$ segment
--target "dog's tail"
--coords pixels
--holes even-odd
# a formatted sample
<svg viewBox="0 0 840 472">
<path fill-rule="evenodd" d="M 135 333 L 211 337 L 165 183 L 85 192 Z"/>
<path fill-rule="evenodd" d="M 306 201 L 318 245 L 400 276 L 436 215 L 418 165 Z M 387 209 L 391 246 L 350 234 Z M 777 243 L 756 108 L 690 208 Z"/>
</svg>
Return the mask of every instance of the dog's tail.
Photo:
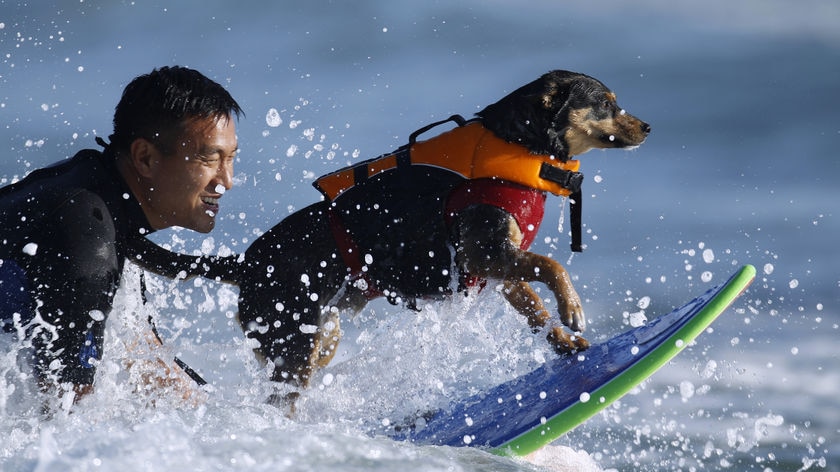
<svg viewBox="0 0 840 472">
<path fill-rule="evenodd" d="M 171 278 L 184 278 L 188 279 L 199 276 L 237 285 L 242 278 L 242 272 L 244 264 L 244 255 L 220 256 L 190 256 L 169 251 L 143 237 L 131 238 L 128 244 L 128 254 L 131 260 L 149 271 Z"/>
</svg>

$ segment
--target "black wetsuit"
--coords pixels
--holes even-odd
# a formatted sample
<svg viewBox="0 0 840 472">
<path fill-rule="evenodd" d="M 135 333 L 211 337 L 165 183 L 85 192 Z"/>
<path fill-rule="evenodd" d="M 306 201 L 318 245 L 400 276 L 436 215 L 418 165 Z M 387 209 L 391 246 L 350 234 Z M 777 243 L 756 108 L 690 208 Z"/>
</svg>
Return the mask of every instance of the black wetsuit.
<svg viewBox="0 0 840 472">
<path fill-rule="evenodd" d="M 21 333 L 34 349 L 34 366 L 41 380 L 89 384 L 93 382 L 96 362 L 101 356 L 105 320 L 112 308 L 114 295 L 119 285 L 125 260 L 130 255 L 129 242 L 151 232 L 148 221 L 117 170 L 114 155 L 93 150 L 83 150 L 72 158 L 43 169 L 36 170 L 20 181 L 0 189 L 0 319 L 5 330 Z"/>
</svg>

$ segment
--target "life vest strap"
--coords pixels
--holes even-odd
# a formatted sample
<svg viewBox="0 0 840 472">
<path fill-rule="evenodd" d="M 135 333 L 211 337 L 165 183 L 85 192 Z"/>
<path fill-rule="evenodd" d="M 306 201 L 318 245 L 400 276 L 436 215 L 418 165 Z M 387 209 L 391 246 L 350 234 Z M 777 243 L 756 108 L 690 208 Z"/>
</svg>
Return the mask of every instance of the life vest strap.
<svg viewBox="0 0 840 472">
<path fill-rule="evenodd" d="M 570 214 L 571 236 L 571 251 L 576 252 L 583 252 L 582 237 L 582 192 L 578 190 L 568 197 L 570 201 Z"/>
</svg>

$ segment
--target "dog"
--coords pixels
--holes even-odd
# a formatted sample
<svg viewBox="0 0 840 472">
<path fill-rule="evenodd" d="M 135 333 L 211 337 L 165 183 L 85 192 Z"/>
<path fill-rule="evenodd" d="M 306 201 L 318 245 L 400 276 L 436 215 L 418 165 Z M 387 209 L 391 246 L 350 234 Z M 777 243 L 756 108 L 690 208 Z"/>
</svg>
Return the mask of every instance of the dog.
<svg viewBox="0 0 840 472">
<path fill-rule="evenodd" d="M 468 287 L 468 279 L 501 281 L 503 297 L 521 314 L 535 331 L 545 329 L 547 339 L 559 354 L 588 349 L 589 343 L 579 335 L 586 327 L 583 307 L 566 270 L 556 260 L 526 250 L 534 231 L 523 228 L 505 205 L 470 203 L 453 209 L 450 204 L 453 188 L 472 179 L 441 177 L 434 166 L 424 166 L 420 176 L 387 183 L 384 172 L 357 185 L 366 189 L 364 198 L 347 194 L 313 204 L 286 217 L 252 243 L 241 259 L 179 256 L 141 242 L 140 263 L 157 271 L 205 276 L 239 285 L 239 322 L 247 337 L 258 341 L 257 356 L 274 364 L 272 379 L 305 389 L 316 370 L 330 363 L 341 337 L 339 313 L 360 311 L 370 299 L 385 295 L 391 302 L 415 306 L 414 300 L 446 297 Z M 595 148 L 634 148 L 644 143 L 651 126 L 618 107 L 615 94 L 598 80 L 583 74 L 555 69 L 478 112 L 475 121 L 497 139 L 523 149 L 525 154 L 546 156 L 558 164 L 573 162 L 569 159 Z M 560 324 L 553 322 L 551 313 L 529 284 L 536 282 L 546 285 L 556 298 Z M 494 196 L 497 179 L 491 178 L 481 191 Z"/>
</svg>

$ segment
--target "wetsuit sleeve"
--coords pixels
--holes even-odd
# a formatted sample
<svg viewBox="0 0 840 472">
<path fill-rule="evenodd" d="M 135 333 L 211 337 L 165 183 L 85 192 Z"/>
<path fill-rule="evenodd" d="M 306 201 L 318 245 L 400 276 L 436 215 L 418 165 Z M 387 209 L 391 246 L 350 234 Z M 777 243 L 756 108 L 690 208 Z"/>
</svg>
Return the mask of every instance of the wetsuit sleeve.
<svg viewBox="0 0 840 472">
<path fill-rule="evenodd" d="M 38 234 L 34 234 L 24 247 L 25 255 L 20 258 L 30 282 L 37 308 L 32 324 L 30 338 L 35 348 L 35 367 L 42 381 L 72 382 L 76 384 L 92 384 L 97 361 L 101 356 L 105 321 L 112 308 L 113 298 L 120 278 L 120 266 L 117 255 L 113 217 L 100 197 L 88 191 L 77 191 L 65 196 L 47 218 Z"/>
<path fill-rule="evenodd" d="M 131 260 L 147 270 L 171 278 L 189 278 L 200 276 L 228 283 L 237 284 L 241 278 L 240 273 L 244 265 L 242 255 L 222 256 L 190 256 L 169 251 L 157 245 L 148 239 L 139 236 L 128 242 L 128 253 Z"/>
</svg>

